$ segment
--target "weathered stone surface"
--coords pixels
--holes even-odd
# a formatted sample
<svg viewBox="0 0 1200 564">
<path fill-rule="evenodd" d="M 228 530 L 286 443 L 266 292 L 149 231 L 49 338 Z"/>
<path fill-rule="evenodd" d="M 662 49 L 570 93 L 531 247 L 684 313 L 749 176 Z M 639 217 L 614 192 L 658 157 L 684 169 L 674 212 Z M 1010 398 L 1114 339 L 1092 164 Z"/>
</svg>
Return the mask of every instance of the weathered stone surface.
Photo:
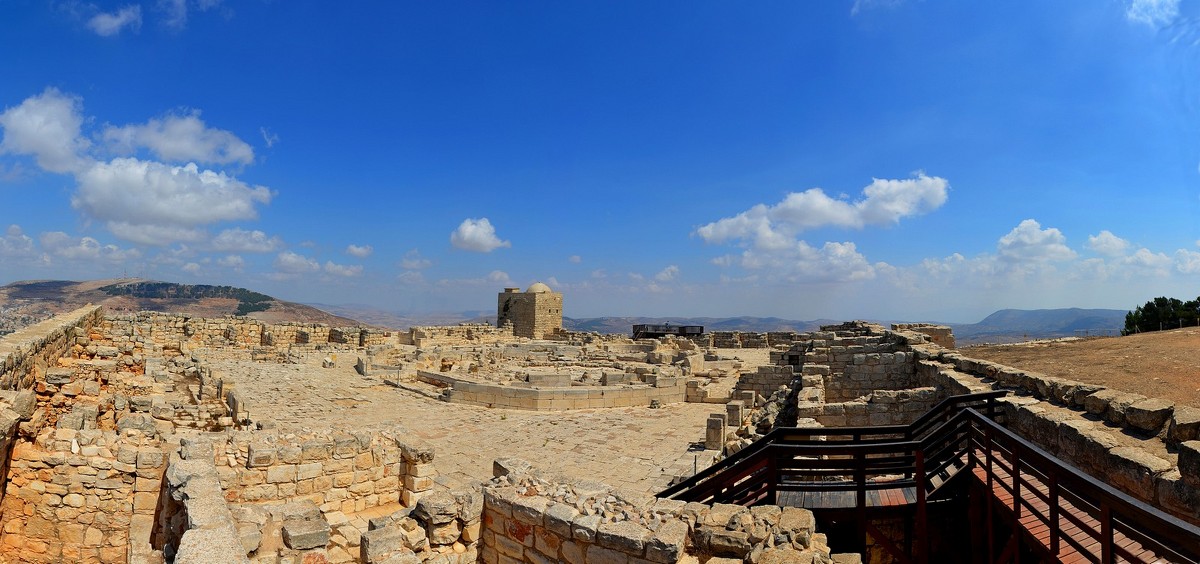
<svg viewBox="0 0 1200 564">
<path fill-rule="evenodd" d="M 1143 500 L 1154 500 L 1154 481 L 1156 476 L 1173 468 L 1170 462 L 1149 453 L 1143 449 L 1134 447 L 1118 447 L 1110 450 L 1109 455 L 1104 462 L 1106 469 L 1105 476 L 1111 484 Z"/>
<path fill-rule="evenodd" d="M 301 550 L 324 547 L 329 543 L 331 530 L 328 524 L 322 519 L 313 520 L 290 520 L 285 522 L 282 529 L 283 540 L 289 548 Z"/>
<path fill-rule="evenodd" d="M 394 525 L 365 532 L 361 535 L 360 544 L 360 559 L 369 564 L 375 564 L 380 562 L 395 553 L 405 548 L 405 537 L 404 532 L 398 525 Z"/>
<path fill-rule="evenodd" d="M 1174 408 L 1174 403 L 1160 398 L 1151 398 L 1131 404 L 1125 412 L 1126 423 L 1130 426 L 1149 433 L 1158 433 L 1170 418 Z"/>
<path fill-rule="evenodd" d="M 1200 438 L 1200 408 L 1188 406 L 1177 406 L 1173 411 L 1171 424 L 1168 430 L 1167 440 L 1171 443 L 1177 443 L 1194 440 Z"/>
<path fill-rule="evenodd" d="M 1181 443 L 1179 446 L 1178 468 L 1181 475 L 1181 479 L 1187 484 L 1196 488 L 1200 488 L 1200 440 L 1194 440 Z"/>
<path fill-rule="evenodd" d="M 615 523 L 602 523 L 598 529 L 597 541 L 601 546 L 614 549 L 629 555 L 641 555 L 650 533 L 645 527 L 631 521 L 620 521 Z"/>
<path fill-rule="evenodd" d="M 427 525 L 438 525 L 448 523 L 457 517 L 459 509 L 458 502 L 452 493 L 444 491 L 438 491 L 426 496 L 419 500 L 411 515 Z"/>
<path fill-rule="evenodd" d="M 671 520 L 660 526 L 646 542 L 645 551 L 645 558 L 651 561 L 662 563 L 677 563 L 684 553 L 684 549 L 689 529 L 686 523 L 681 520 Z"/>
</svg>

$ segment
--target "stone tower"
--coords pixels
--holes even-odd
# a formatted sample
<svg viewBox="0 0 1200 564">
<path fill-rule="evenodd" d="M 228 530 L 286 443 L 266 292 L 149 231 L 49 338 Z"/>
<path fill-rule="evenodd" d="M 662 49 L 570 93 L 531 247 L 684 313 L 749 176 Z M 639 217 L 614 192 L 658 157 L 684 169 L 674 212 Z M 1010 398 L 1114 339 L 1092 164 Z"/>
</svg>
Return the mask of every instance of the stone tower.
<svg viewBox="0 0 1200 564">
<path fill-rule="evenodd" d="M 540 339 L 562 328 L 562 313 L 563 295 L 552 291 L 549 287 L 537 281 L 522 293 L 519 288 L 507 288 L 498 295 L 497 326 L 501 327 L 507 322 L 512 323 L 514 336 Z"/>
</svg>

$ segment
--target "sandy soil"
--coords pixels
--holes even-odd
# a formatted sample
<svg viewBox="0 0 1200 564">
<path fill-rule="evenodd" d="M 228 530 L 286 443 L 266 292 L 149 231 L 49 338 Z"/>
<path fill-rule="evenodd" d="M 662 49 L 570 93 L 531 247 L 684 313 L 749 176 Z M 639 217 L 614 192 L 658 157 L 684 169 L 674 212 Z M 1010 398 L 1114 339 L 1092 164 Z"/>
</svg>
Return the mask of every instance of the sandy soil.
<svg viewBox="0 0 1200 564">
<path fill-rule="evenodd" d="M 1046 341 L 1021 344 L 965 347 L 960 350 L 964 355 L 1055 376 L 1107 386 L 1152 397 L 1162 397 L 1183 405 L 1200 406 L 1200 328 L 1185 328 L 1123 337 Z"/>
</svg>

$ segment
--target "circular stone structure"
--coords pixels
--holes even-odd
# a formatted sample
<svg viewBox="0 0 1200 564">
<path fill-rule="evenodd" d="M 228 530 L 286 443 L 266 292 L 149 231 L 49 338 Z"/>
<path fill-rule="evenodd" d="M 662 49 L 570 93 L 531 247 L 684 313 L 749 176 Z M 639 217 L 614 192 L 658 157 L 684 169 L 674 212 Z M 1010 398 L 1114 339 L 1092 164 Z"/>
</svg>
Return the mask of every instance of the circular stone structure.
<svg viewBox="0 0 1200 564">
<path fill-rule="evenodd" d="M 536 282 L 530 285 L 526 291 L 526 293 L 550 293 L 553 291 L 545 284 L 540 282 Z"/>
</svg>

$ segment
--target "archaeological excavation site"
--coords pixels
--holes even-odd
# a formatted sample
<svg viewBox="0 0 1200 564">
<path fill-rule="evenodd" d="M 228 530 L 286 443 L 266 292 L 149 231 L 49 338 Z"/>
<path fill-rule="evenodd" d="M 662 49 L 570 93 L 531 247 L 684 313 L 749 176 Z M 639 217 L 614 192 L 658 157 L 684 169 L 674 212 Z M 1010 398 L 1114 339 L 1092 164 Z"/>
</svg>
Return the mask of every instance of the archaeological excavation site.
<svg viewBox="0 0 1200 564">
<path fill-rule="evenodd" d="M 498 323 L 409 328 L 403 331 L 155 313 L 120 313 L 87 306 L 0 338 L 0 562 L 260 563 L 568 563 L 1151 562 L 1200 562 L 1200 409 L 970 358 L 958 352 L 947 326 L 848 322 L 812 332 L 681 332 L 645 338 L 563 330 L 563 295 L 537 284 L 498 293 Z"/>
</svg>

